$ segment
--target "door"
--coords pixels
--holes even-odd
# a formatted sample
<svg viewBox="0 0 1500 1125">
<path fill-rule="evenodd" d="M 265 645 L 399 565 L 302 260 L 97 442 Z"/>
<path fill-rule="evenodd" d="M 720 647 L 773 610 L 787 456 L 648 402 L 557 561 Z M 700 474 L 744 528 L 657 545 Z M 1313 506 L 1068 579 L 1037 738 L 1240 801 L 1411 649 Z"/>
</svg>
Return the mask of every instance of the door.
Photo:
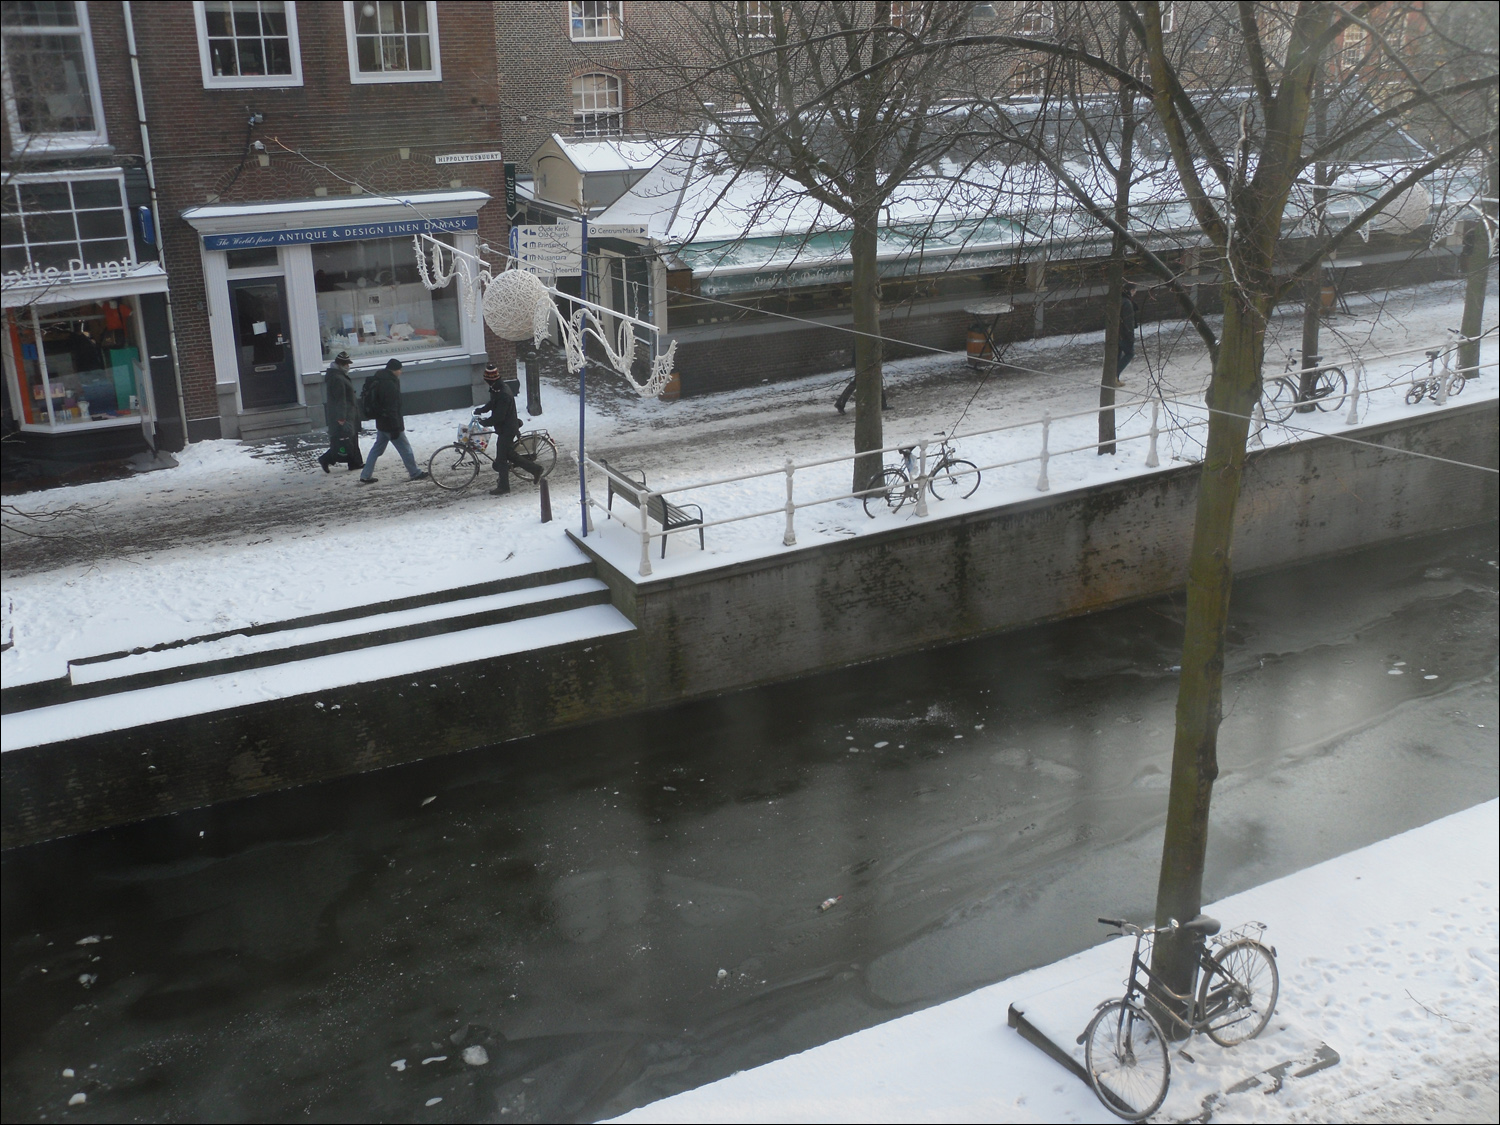
<svg viewBox="0 0 1500 1125">
<path fill-rule="evenodd" d="M 242 405 L 246 410 L 297 404 L 298 396 L 290 335 L 284 278 L 243 279 L 228 282 L 233 319 Z"/>
</svg>

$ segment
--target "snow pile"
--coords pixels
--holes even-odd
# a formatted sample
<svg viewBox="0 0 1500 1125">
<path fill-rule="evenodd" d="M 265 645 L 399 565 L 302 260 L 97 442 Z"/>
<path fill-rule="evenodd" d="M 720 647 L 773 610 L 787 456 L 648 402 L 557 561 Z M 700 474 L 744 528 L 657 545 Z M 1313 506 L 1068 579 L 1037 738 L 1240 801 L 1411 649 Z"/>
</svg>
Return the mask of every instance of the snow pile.
<svg viewBox="0 0 1500 1125">
<path fill-rule="evenodd" d="M 1497 1050 L 1500 1046 L 1500 927 L 1496 903 L 1500 874 L 1500 803 L 1493 801 L 1212 904 L 1206 911 L 1232 925 L 1251 918 L 1263 920 L 1280 957 L 1281 991 L 1277 1011 L 1261 1040 L 1225 1051 L 1196 1036 L 1185 1046 L 1193 1062 L 1174 1054 L 1172 1088 L 1157 1120 L 1200 1118 L 1205 1097 L 1218 1096 L 1211 1109 L 1213 1121 L 1312 1121 L 1495 1120 L 1497 1108 Z M 1115 1122 L 1086 1085 L 1006 1026 L 1007 1008 L 1015 1000 L 1093 980 L 1097 1001 L 1120 993 L 1130 948 L 1117 940 L 948 1002 L 633 1111 L 618 1121 L 976 1121 Z M 1271 1080 L 1233 1095 L 1222 1092 L 1320 1041 L 1339 1052 L 1340 1064 L 1274 1088 Z"/>
</svg>

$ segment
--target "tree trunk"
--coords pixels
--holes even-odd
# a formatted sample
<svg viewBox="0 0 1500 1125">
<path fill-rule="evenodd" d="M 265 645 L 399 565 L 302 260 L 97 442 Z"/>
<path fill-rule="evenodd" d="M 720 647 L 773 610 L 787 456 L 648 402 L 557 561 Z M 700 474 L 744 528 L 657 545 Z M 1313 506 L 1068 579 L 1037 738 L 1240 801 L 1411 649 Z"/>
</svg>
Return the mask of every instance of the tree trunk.
<svg viewBox="0 0 1500 1125">
<path fill-rule="evenodd" d="M 1269 299 L 1257 297 L 1250 307 L 1231 283 L 1224 286 L 1225 317 L 1219 359 L 1211 384 L 1211 407 L 1189 564 L 1185 626 L 1166 828 L 1156 908 L 1156 925 L 1188 921 L 1200 911 L 1212 787 L 1218 775 L 1217 736 L 1222 713 L 1224 650 L 1232 577 L 1232 538 L 1245 460 L 1250 412 L 1259 396 L 1264 349 L 1264 328 L 1271 305 Z M 1189 991 L 1193 974 L 1192 950 L 1183 935 L 1161 935 L 1155 944 L 1151 968 L 1165 984 L 1179 994 Z"/>
<path fill-rule="evenodd" d="M 1479 374 L 1477 370 L 1480 356 L 1480 346 L 1477 339 L 1482 331 L 1483 312 L 1489 269 L 1489 239 L 1485 222 L 1481 219 L 1473 226 L 1474 244 L 1468 255 L 1467 285 L 1461 331 L 1464 338 L 1475 342 L 1461 344 L 1458 353 L 1458 364 L 1466 378 L 1473 379 Z"/>
<path fill-rule="evenodd" d="M 1114 406 L 1118 377 L 1120 314 L 1123 290 L 1124 259 L 1124 241 L 1116 236 L 1113 242 L 1111 257 L 1106 266 L 1107 289 L 1104 351 L 1100 389 L 1098 424 L 1098 455 L 1113 455 L 1116 451 L 1115 441 L 1116 433 Z"/>
<path fill-rule="evenodd" d="M 851 244 L 853 272 L 851 306 L 855 336 L 855 443 L 856 455 L 853 473 L 853 490 L 857 492 L 871 487 L 878 479 L 882 469 L 882 456 L 877 452 L 883 445 L 882 414 L 882 343 L 880 339 L 879 286 L 877 267 L 877 235 L 878 213 L 867 213 L 855 218 Z"/>
</svg>

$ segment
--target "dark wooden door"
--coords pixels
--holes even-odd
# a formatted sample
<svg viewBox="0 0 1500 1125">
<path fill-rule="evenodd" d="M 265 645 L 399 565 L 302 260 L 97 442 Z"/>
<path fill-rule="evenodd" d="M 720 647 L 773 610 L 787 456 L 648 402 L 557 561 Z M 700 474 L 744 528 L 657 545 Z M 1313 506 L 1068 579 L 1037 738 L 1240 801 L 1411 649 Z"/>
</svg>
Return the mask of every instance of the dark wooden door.
<svg viewBox="0 0 1500 1125">
<path fill-rule="evenodd" d="M 246 410 L 296 404 L 298 400 L 296 375 L 291 344 L 284 279 L 277 277 L 229 281 L 229 288 L 233 317 L 242 405 Z"/>
</svg>

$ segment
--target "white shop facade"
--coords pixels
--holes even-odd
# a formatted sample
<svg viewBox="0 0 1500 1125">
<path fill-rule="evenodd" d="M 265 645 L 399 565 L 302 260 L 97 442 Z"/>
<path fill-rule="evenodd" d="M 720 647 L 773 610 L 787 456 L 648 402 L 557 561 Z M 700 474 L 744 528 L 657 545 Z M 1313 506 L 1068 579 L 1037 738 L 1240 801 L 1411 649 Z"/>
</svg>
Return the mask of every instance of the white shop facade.
<svg viewBox="0 0 1500 1125">
<path fill-rule="evenodd" d="M 307 431 L 322 427 L 323 373 L 341 351 L 353 357 L 356 383 L 396 358 L 401 359 L 404 406 L 408 415 L 471 405 L 486 361 L 479 293 L 469 293 L 462 278 L 430 291 L 423 282 L 413 248 L 413 235 L 430 234 L 470 255 L 478 252 L 478 213 L 491 196 L 473 189 L 403 195 L 193 207 L 181 215 L 199 234 L 222 436 L 250 438 Z"/>
</svg>

